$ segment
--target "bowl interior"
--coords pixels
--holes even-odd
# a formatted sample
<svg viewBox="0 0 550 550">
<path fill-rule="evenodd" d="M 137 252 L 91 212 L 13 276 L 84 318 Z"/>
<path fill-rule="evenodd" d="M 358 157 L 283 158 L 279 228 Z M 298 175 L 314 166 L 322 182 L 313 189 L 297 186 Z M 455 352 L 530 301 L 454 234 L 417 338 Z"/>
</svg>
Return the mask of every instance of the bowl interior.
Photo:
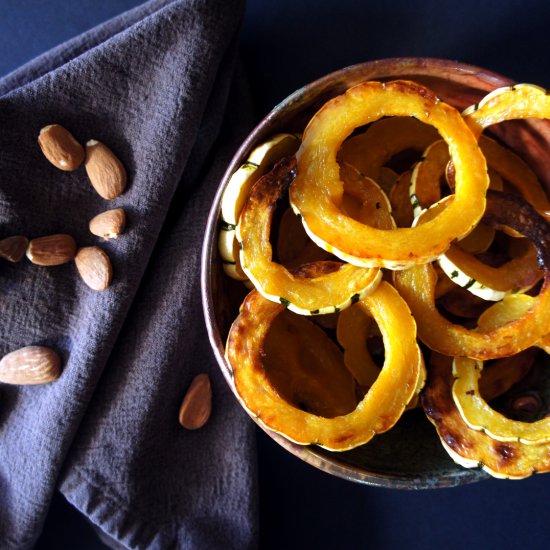
<svg viewBox="0 0 550 550">
<path fill-rule="evenodd" d="M 231 175 L 244 161 L 252 148 L 276 132 L 301 132 L 315 111 L 329 99 L 340 94 L 353 85 L 368 80 L 410 79 L 431 88 L 440 98 L 461 110 L 477 102 L 490 91 L 499 87 L 514 84 L 510 80 L 484 69 L 448 60 L 420 58 L 399 58 L 365 63 L 340 70 L 300 89 L 274 108 L 247 138 L 232 160 L 221 182 L 210 213 L 203 249 L 202 266 L 202 282 L 203 304 L 210 341 L 218 363 L 230 387 L 235 392 L 231 369 L 224 357 L 224 345 L 230 326 L 247 291 L 243 285 L 225 276 L 217 251 L 217 240 L 221 197 Z M 405 413 L 398 424 L 388 432 L 377 436 L 368 444 L 346 452 L 336 453 L 313 446 L 299 446 L 268 430 L 264 430 L 286 449 L 306 462 L 331 474 L 354 481 L 380 486 L 414 489 L 453 486 L 472 482 L 487 477 L 482 471 L 466 469 L 454 464 L 441 445 L 434 429 L 420 409 Z M 512 148 L 530 164 L 546 187 L 550 189 L 550 160 L 547 153 L 550 140 L 550 125 L 545 121 L 510 121 L 491 129 L 491 133 Z"/>
</svg>

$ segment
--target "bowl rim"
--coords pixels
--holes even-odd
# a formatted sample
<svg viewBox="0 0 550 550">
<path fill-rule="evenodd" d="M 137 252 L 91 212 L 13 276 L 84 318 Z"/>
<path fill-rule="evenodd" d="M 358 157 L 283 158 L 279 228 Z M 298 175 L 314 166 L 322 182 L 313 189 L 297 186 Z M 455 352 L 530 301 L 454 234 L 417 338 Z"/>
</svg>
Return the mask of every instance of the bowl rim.
<svg viewBox="0 0 550 550">
<path fill-rule="evenodd" d="M 209 341 L 218 365 L 226 381 L 240 404 L 240 399 L 235 389 L 231 369 L 225 358 L 224 345 L 215 325 L 215 306 L 211 290 L 213 254 L 216 243 L 222 196 L 229 179 L 253 146 L 267 131 L 282 111 L 297 105 L 313 90 L 321 91 L 338 81 L 360 73 L 379 71 L 386 67 L 400 67 L 396 74 L 392 74 L 390 78 L 398 78 L 413 69 L 418 74 L 419 69 L 451 69 L 457 73 L 481 76 L 488 86 L 488 90 L 503 86 L 512 85 L 516 82 L 500 74 L 475 65 L 449 59 L 434 57 L 389 57 L 348 66 L 329 73 L 301 87 L 282 100 L 265 116 L 258 122 L 235 152 L 221 179 L 214 197 L 208 216 L 201 254 L 201 269 L 200 280 L 202 305 Z M 472 483 L 487 478 L 488 474 L 478 469 L 468 469 L 457 466 L 456 475 L 447 475 L 433 479 L 426 475 L 403 475 L 375 472 L 353 465 L 348 464 L 334 456 L 327 457 L 315 447 L 297 445 L 255 421 L 253 417 L 249 415 L 264 432 L 288 451 L 312 466 L 339 478 L 367 485 L 398 489 L 418 489 L 445 488 Z M 369 80 L 366 76 L 358 80 Z"/>
</svg>

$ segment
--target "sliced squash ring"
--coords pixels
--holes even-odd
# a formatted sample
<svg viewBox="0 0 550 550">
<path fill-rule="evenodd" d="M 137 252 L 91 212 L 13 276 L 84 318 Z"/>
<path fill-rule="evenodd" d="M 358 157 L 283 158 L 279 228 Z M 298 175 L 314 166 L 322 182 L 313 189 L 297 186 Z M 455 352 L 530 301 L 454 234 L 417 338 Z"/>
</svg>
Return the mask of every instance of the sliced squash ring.
<svg viewBox="0 0 550 550">
<path fill-rule="evenodd" d="M 405 271 L 394 273 L 394 281 L 398 289 L 409 305 L 418 324 L 419 338 L 432 349 L 448 356 L 465 356 L 481 360 L 503 357 L 514 354 L 533 345 L 550 331 L 550 232 L 547 221 L 536 213 L 533 207 L 521 197 L 489 190 L 486 213 L 484 219 L 491 226 L 510 226 L 531 239 L 536 246 L 539 260 L 545 271 L 543 285 L 532 307 L 520 318 L 500 326 L 487 330 L 470 330 L 460 325 L 454 324 L 443 317 L 437 309 L 434 298 L 437 276 L 431 264 L 415 266 Z"/>
<path fill-rule="evenodd" d="M 515 441 L 530 445 L 550 442 L 550 417 L 544 418 L 534 422 L 524 422 L 511 419 L 493 409 L 480 394 L 479 387 L 479 380 L 483 367 L 483 362 L 465 357 L 455 357 L 453 363 L 453 375 L 455 379 L 452 391 L 453 399 L 464 421 L 473 429 L 483 431 L 495 440 L 507 442 Z"/>
<path fill-rule="evenodd" d="M 510 86 L 502 87 L 494 90 L 484 97 L 480 102 L 465 109 L 462 115 L 474 134 L 479 137 L 485 128 L 509 120 L 532 118 L 550 118 L 550 98 L 544 88 L 530 84 L 517 84 Z"/>
<path fill-rule="evenodd" d="M 282 265 L 273 261 L 270 239 L 272 218 L 278 200 L 282 198 L 294 176 L 295 161 L 292 157 L 281 161 L 267 174 L 258 180 L 250 191 L 248 199 L 242 211 L 237 229 L 237 238 L 240 244 L 240 258 L 242 268 L 257 289 L 268 299 L 284 305 L 296 313 L 304 315 L 316 315 L 336 312 L 358 301 L 374 290 L 381 280 L 381 271 L 375 268 L 367 269 L 347 264 L 340 266 L 337 270 L 311 278 L 294 275 Z"/>
<path fill-rule="evenodd" d="M 518 255 L 499 267 L 493 267 L 484 263 L 474 256 L 461 248 L 458 243 L 452 243 L 446 253 L 439 257 L 437 261 L 443 272 L 455 283 L 476 296 L 489 301 L 498 301 L 508 294 L 523 292 L 529 289 L 541 279 L 542 275 L 538 265 L 536 248 L 532 246 L 527 247 Z M 436 215 L 438 210 L 448 207 L 449 203 L 454 199 L 452 195 L 444 198 L 419 214 L 415 219 L 415 223 L 424 223 L 424 220 Z"/>
<path fill-rule="evenodd" d="M 541 185 L 536 175 L 524 161 L 512 151 L 482 134 L 479 139 L 479 146 L 487 161 L 490 183 L 488 188 L 496 190 L 503 190 L 503 179 L 511 185 L 513 189 L 530 202 L 541 215 L 550 220 L 550 202 L 547 194 Z M 421 161 L 416 165 L 414 170 L 409 195 L 417 216 L 422 209 L 436 202 L 440 193 L 439 186 L 440 179 L 445 173 L 449 181 L 449 173 L 455 169 L 449 161 L 448 147 L 442 140 L 432 144 L 425 152 Z M 461 241 L 461 246 L 466 249 L 467 244 L 466 239 L 470 240 L 470 235 Z M 518 235 L 504 227 L 505 232 L 510 232 L 513 237 Z M 448 184 L 453 189 L 452 177 Z M 490 244 L 490 239 L 485 242 Z M 476 252 L 477 249 L 468 251 Z"/>
<path fill-rule="evenodd" d="M 295 154 L 301 141 L 295 134 L 277 134 L 265 142 L 254 148 L 247 159 L 231 177 L 224 192 L 221 203 L 221 225 L 218 241 L 218 248 L 223 264 L 224 272 L 232 278 L 239 280 L 248 280 L 242 269 L 241 269 L 235 231 L 242 208 L 245 202 L 252 184 L 271 168 L 273 164 L 285 156 Z"/>
<path fill-rule="evenodd" d="M 489 330 L 520 318 L 524 315 L 533 307 L 536 302 L 536 298 L 525 294 L 516 294 L 507 296 L 501 301 L 494 304 L 480 315 L 477 321 L 478 327 L 483 330 Z M 545 352 L 550 354 L 550 333 L 549 333 L 536 342 L 534 345 L 544 350 Z"/>
<path fill-rule="evenodd" d="M 397 288 L 408 304 L 417 322 L 419 338 L 432 349 L 448 356 L 467 356 L 483 360 L 492 359 L 512 355 L 535 344 L 543 336 L 550 331 L 550 285 L 546 282 L 533 307 L 520 318 L 491 330 L 471 330 L 449 321 L 439 313 L 434 298 L 437 276 L 432 264 L 425 264 L 394 274 L 394 280 Z"/>
<path fill-rule="evenodd" d="M 383 119 L 373 122 L 364 133 L 350 138 L 343 143 L 338 155 L 338 159 L 351 165 L 364 175 L 372 178 L 379 183 L 384 191 L 389 192 L 392 182 L 388 181 L 389 185 L 385 185 L 385 179 L 383 173 L 386 164 L 397 154 L 410 149 L 416 150 L 420 154 L 431 143 L 439 138 L 437 130 L 431 126 L 426 125 L 415 119 L 407 116 Z"/>
<path fill-rule="evenodd" d="M 283 158 L 294 154 L 298 149 L 300 142 L 299 138 L 293 134 L 282 133 L 274 136 L 267 141 L 254 148 L 243 165 L 231 177 L 224 192 L 221 202 L 221 219 L 227 224 L 234 226 L 238 224 L 240 214 L 253 184 L 270 169 L 277 162 Z"/>
<path fill-rule="evenodd" d="M 219 231 L 218 242 L 218 248 L 225 274 L 234 279 L 244 281 L 248 280 L 247 276 L 241 268 L 239 257 L 239 249 L 238 242 L 236 238 L 236 227 L 223 224 L 222 225 Z"/>
<path fill-rule="evenodd" d="M 535 473 L 550 472 L 550 444 L 527 445 L 517 442 L 498 442 L 485 433 L 470 428 L 464 421 L 453 400 L 452 393 L 453 376 L 452 375 L 451 358 L 439 356 L 432 354 L 429 367 L 429 376 L 427 384 L 422 393 L 422 404 L 427 417 L 434 425 L 444 448 L 455 462 L 467 468 L 481 468 L 493 477 L 507 479 L 523 479 Z"/>
<path fill-rule="evenodd" d="M 226 348 L 226 357 L 233 370 L 236 391 L 245 409 L 262 424 L 272 430 L 299 444 L 315 444 L 330 450 L 339 451 L 348 450 L 368 442 L 375 435 L 389 430 L 398 420 L 416 391 L 423 364 L 423 358 L 416 340 L 416 326 L 409 309 L 394 288 L 383 281 L 373 293 L 360 302 L 367 309 L 380 327 L 385 347 L 385 361 L 378 377 L 353 412 L 332 418 L 321 417 L 301 410 L 282 399 L 271 383 L 262 365 L 263 343 L 272 321 L 283 309 L 282 305 L 267 300 L 254 290 L 246 298 L 239 315 L 231 327 Z"/>
<path fill-rule="evenodd" d="M 320 246 L 352 264 L 369 267 L 378 266 L 399 269 L 433 260 L 446 250 L 452 240 L 463 237 L 472 230 L 483 214 L 488 180 L 485 160 L 474 137 L 457 111 L 437 98 L 431 91 L 415 83 L 404 81 L 394 81 L 389 83 L 367 82 L 351 87 L 346 93 L 327 102 L 312 118 L 305 131 L 302 144 L 298 152 L 298 174 L 290 189 L 290 199 L 293 209 L 299 214 L 310 237 Z M 421 121 L 434 126 L 448 144 L 456 172 L 455 202 L 435 219 L 420 227 L 383 230 L 364 225 L 343 214 L 340 208 L 343 192 L 336 155 L 341 144 L 355 128 L 379 119 L 384 116 L 413 116 Z"/>
<path fill-rule="evenodd" d="M 531 246 L 526 248 L 524 252 L 498 267 L 493 267 L 484 263 L 471 254 L 463 250 L 457 245 L 453 244 L 446 253 L 438 261 L 444 272 L 454 281 L 474 294 L 486 300 L 499 301 L 506 295 L 524 292 L 533 287 L 543 276 L 538 266 L 536 250 Z"/>
</svg>

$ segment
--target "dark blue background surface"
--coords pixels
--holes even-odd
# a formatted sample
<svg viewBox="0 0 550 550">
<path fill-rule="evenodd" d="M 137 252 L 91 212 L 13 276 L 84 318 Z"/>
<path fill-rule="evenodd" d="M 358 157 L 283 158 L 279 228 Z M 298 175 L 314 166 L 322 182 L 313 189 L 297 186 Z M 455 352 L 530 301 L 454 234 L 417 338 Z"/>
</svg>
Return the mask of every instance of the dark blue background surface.
<svg viewBox="0 0 550 550">
<path fill-rule="evenodd" d="M 550 62 L 549 49 L 550 8 L 546 1 L 431 1 L 355 2 L 348 0 L 268 1 L 250 0 L 243 28 L 242 49 L 259 117 L 265 114 L 272 106 L 300 86 L 337 68 L 372 59 L 397 56 L 422 56 L 445 57 L 483 66 L 519 81 L 533 82 L 550 89 Z M 547 495 L 550 490 L 550 473 L 517 482 L 491 480 L 459 488 L 419 492 L 397 491 L 367 487 L 336 479 L 299 461 L 258 431 L 260 466 L 261 549 L 318 548 L 458 548 L 534 549 L 547 548 L 550 537 L 550 515 Z M 126 9 L 138 4 L 137 0 L 0 0 L 0 76 L 7 73 L 31 58 Z M 90 529 L 77 513 L 67 507 L 59 496 L 54 503 L 39 548 L 101 548 Z"/>
</svg>

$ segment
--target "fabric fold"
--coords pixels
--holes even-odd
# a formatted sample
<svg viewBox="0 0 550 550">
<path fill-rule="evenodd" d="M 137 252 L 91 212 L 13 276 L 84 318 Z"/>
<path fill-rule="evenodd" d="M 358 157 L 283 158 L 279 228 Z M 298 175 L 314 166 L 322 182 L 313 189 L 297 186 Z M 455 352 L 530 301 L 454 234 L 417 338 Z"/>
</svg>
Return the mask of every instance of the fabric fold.
<svg viewBox="0 0 550 550">
<path fill-rule="evenodd" d="M 251 109 L 241 74 L 235 78 L 238 32 L 243 9 L 242 1 L 181 0 L 147 3 L 30 63 L 0 82 L 0 236 L 23 234 L 31 238 L 61 232 L 72 233 L 80 246 L 98 244 L 110 255 L 114 269 L 113 285 L 103 293 L 90 290 L 79 278 L 73 263 L 48 269 L 28 263 L 0 264 L 0 354 L 31 344 L 50 345 L 63 356 L 63 376 L 50 385 L 30 387 L 0 386 L 0 539 L 7 548 L 29 548 L 36 540 L 57 482 L 64 496 L 111 538 L 129 548 L 245 548 L 255 546 L 257 518 L 253 429 L 222 379 L 208 344 L 200 302 L 199 259 L 207 213 L 218 182 L 231 155 L 251 124 Z M 55 122 L 66 126 L 81 143 L 93 138 L 105 142 L 124 162 L 130 179 L 126 193 L 113 201 L 106 202 L 93 191 L 82 168 L 70 173 L 60 172 L 45 160 L 35 142 L 41 127 Z M 210 373 L 215 401 L 212 418 L 202 430 L 187 432 L 177 424 L 177 412 L 186 388 L 198 372 Z M 114 241 L 101 241 L 88 232 L 87 223 L 96 213 L 117 206 L 127 210 L 127 232 Z"/>
</svg>

